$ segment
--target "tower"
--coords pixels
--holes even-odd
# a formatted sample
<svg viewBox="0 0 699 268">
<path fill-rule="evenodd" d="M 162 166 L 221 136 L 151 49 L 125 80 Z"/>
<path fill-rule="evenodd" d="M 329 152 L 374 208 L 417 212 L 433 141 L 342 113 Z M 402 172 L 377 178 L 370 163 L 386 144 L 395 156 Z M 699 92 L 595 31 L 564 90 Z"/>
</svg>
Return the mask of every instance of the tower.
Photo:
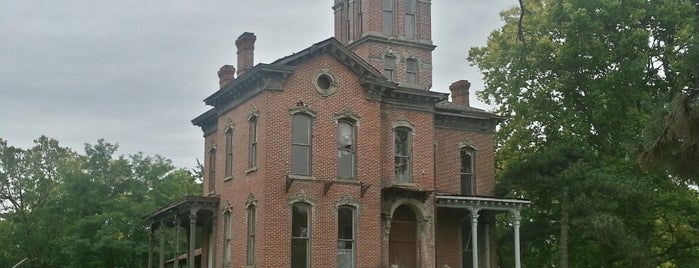
<svg viewBox="0 0 699 268">
<path fill-rule="evenodd" d="M 345 45 L 375 68 L 380 71 L 390 80 L 404 87 L 428 90 L 432 87 L 432 52 L 435 48 L 431 39 L 431 0 L 335 0 L 334 11 L 335 38 Z"/>
</svg>

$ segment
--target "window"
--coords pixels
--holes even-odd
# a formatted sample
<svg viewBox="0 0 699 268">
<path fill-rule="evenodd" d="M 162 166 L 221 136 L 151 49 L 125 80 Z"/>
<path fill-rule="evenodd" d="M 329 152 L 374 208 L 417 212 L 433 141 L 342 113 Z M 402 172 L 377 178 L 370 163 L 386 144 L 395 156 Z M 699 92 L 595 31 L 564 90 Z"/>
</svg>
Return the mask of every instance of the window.
<svg viewBox="0 0 699 268">
<path fill-rule="evenodd" d="M 418 63 L 416 59 L 410 58 L 406 60 L 406 76 L 407 82 L 413 84 L 417 84 L 417 71 Z"/>
<path fill-rule="evenodd" d="M 249 205 L 247 211 L 247 250 L 246 265 L 254 265 L 255 261 L 255 227 L 256 207 L 253 205 Z"/>
<path fill-rule="evenodd" d="M 226 131 L 225 136 L 226 154 L 225 161 L 225 177 L 228 178 L 232 177 L 233 161 L 233 129 L 229 127 Z"/>
<path fill-rule="evenodd" d="M 257 122 L 258 117 L 256 116 L 251 116 L 249 120 L 249 151 L 248 168 L 252 169 L 256 167 L 257 165 L 256 159 L 257 155 Z"/>
<path fill-rule="evenodd" d="M 394 79 L 395 61 L 395 57 L 391 56 L 386 56 L 384 59 L 384 70 L 383 74 L 389 81 L 393 81 Z"/>
<path fill-rule="evenodd" d="M 355 178 L 355 167 L 356 163 L 355 148 L 355 131 L 353 122 L 346 119 L 338 121 L 338 177 L 341 179 L 348 179 Z"/>
<path fill-rule="evenodd" d="M 292 212 L 291 257 L 291 268 L 309 268 L 310 267 L 310 205 L 303 203 L 295 203 L 292 207 Z"/>
<path fill-rule="evenodd" d="M 460 169 L 461 193 L 465 195 L 474 195 L 475 193 L 474 168 L 474 154 L 475 150 L 470 147 L 462 147 L 460 150 L 461 167 Z"/>
<path fill-rule="evenodd" d="M 362 5 L 362 1 L 360 0 L 355 0 L 355 1 L 354 7 L 356 12 L 355 25 L 354 23 L 355 29 L 355 34 L 354 32 L 355 38 L 353 39 L 358 39 L 361 35 L 363 31 L 363 18 Z"/>
<path fill-rule="evenodd" d="M 394 150 L 395 168 L 395 178 L 396 182 L 401 183 L 406 183 L 411 182 L 411 153 L 412 155 L 411 142 L 412 130 L 407 127 L 396 127 L 394 132 L 395 132 Z"/>
<path fill-rule="evenodd" d="M 308 114 L 302 113 L 295 113 L 292 118 L 292 155 L 291 174 L 310 176 L 311 152 L 311 118 Z"/>
<path fill-rule="evenodd" d="M 350 206 L 341 206 L 338 210 L 338 268 L 355 268 L 355 227 L 356 222 L 355 209 Z"/>
<path fill-rule="evenodd" d="M 411 40 L 417 39 L 416 38 L 416 30 L 415 32 L 416 26 L 416 11 L 415 0 L 405 0 L 405 38 Z"/>
<path fill-rule="evenodd" d="M 209 160 L 208 164 L 209 170 L 208 168 L 209 174 L 208 179 L 209 193 L 214 193 L 215 191 L 215 174 L 216 154 L 216 150 L 215 146 L 212 146 L 209 150 Z"/>
<path fill-rule="evenodd" d="M 231 246 L 232 232 L 231 211 L 227 209 L 224 213 L 224 229 L 225 227 L 224 234 L 224 263 L 225 267 L 231 267 Z"/>
<path fill-rule="evenodd" d="M 393 1 L 395 0 L 383 0 L 382 18 L 383 26 L 383 32 L 385 35 L 392 36 L 393 34 L 393 12 L 394 8 Z"/>
</svg>

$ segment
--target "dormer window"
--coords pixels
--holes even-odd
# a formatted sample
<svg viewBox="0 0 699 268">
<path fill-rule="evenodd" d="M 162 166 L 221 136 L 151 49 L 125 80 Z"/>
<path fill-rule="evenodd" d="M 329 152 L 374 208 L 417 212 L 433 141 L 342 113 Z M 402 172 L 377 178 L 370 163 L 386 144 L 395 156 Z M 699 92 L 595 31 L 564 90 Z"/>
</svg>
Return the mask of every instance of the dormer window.
<svg viewBox="0 0 699 268">
<path fill-rule="evenodd" d="M 390 55 L 386 55 L 384 59 L 384 68 L 383 73 L 386 78 L 390 81 L 394 81 L 394 74 L 396 66 L 395 61 L 396 60 L 394 56 Z"/>
</svg>

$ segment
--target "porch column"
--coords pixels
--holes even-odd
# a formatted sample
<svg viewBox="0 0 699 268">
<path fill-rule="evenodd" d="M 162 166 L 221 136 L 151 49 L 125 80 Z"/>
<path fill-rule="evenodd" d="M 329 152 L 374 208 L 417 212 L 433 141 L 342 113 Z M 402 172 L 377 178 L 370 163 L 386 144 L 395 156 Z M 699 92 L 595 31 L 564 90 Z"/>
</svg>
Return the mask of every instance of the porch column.
<svg viewBox="0 0 699 268">
<path fill-rule="evenodd" d="M 512 211 L 513 215 L 514 236 L 515 264 L 515 268 L 521 268 L 520 249 L 520 223 L 521 219 L 520 212 L 519 210 L 514 210 Z"/>
<path fill-rule="evenodd" d="M 159 234 L 160 247 L 159 250 L 159 263 L 158 267 L 160 268 L 164 268 L 164 250 L 165 240 L 163 228 L 164 226 L 164 221 L 162 220 L 160 221 Z"/>
<path fill-rule="evenodd" d="M 216 268 L 216 245 L 217 225 L 217 216 L 213 215 L 211 219 L 212 221 L 212 228 L 210 238 L 209 238 L 212 242 L 210 247 L 209 248 L 208 253 L 211 257 L 211 264 L 209 264 L 209 268 L 210 267 Z M 222 227 L 225 228 L 227 227 Z"/>
<path fill-rule="evenodd" d="M 149 243 L 148 256 L 148 268 L 152 268 L 153 258 L 153 237 L 152 222 L 149 228 L 149 232 L 148 239 Z"/>
<path fill-rule="evenodd" d="M 484 225 L 484 231 L 485 235 L 484 246 L 484 250 L 486 258 L 485 261 L 485 266 L 486 268 L 490 268 L 491 267 L 491 263 L 490 244 L 490 233 L 489 228 L 490 224 L 489 222 L 485 224 Z"/>
<path fill-rule="evenodd" d="M 472 243 L 472 266 L 475 268 L 479 267 L 478 264 L 478 229 L 478 225 L 479 209 L 475 208 L 471 208 L 470 210 L 469 208 L 471 219 L 471 233 L 472 239 L 471 237 Z"/>
<path fill-rule="evenodd" d="M 179 268 L 179 251 L 180 253 L 179 246 L 179 230 L 181 222 L 180 223 L 181 219 L 177 217 L 177 214 L 175 214 L 175 223 L 174 227 L 175 231 L 174 237 L 176 238 L 174 239 L 175 247 L 174 268 Z"/>
<path fill-rule="evenodd" d="M 189 218 L 190 222 L 189 231 L 189 248 L 187 256 L 187 262 L 188 268 L 194 268 L 194 257 L 196 233 L 196 223 L 197 219 L 196 210 L 191 210 L 190 213 Z"/>
</svg>

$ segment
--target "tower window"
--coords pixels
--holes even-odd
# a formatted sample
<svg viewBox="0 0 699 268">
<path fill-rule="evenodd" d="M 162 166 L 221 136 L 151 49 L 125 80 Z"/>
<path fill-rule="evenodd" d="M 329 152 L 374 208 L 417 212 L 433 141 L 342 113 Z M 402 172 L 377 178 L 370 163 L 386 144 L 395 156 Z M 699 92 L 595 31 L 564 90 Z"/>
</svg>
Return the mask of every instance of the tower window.
<svg viewBox="0 0 699 268">
<path fill-rule="evenodd" d="M 383 73 L 386 78 L 390 81 L 394 80 L 395 62 L 395 57 L 391 56 L 386 56 L 384 59 L 384 69 Z"/>
<path fill-rule="evenodd" d="M 411 40 L 416 39 L 416 11 L 415 0 L 405 0 L 405 38 Z"/>
<path fill-rule="evenodd" d="M 311 117 L 304 113 L 295 113 L 292 118 L 292 149 L 291 174 L 309 176 L 311 170 L 310 165 L 311 167 Z"/>
<path fill-rule="evenodd" d="M 411 158 L 412 150 L 411 145 L 412 141 L 411 137 L 412 135 L 412 130 L 407 127 L 396 127 L 394 131 L 394 154 L 395 174 L 395 178 L 396 182 L 401 183 L 407 183 L 411 181 Z"/>
<path fill-rule="evenodd" d="M 393 35 L 394 19 L 393 13 L 394 9 L 394 6 L 393 1 L 395 0 L 383 0 L 382 18 L 383 26 L 383 33 L 386 35 L 391 36 Z"/>
<path fill-rule="evenodd" d="M 411 58 L 406 60 L 406 76 L 407 82 L 413 84 L 417 84 L 417 75 L 418 63 L 416 59 Z"/>
</svg>

